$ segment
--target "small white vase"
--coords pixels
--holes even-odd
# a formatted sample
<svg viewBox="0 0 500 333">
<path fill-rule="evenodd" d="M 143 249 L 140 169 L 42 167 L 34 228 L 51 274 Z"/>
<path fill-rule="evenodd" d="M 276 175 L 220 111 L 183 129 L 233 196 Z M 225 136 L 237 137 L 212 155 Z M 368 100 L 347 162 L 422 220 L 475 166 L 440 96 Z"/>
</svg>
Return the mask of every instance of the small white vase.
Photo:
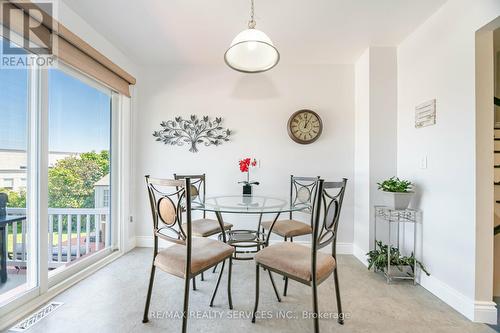
<svg viewBox="0 0 500 333">
<path fill-rule="evenodd" d="M 382 191 L 384 194 L 386 198 L 386 206 L 389 208 L 397 210 L 402 210 L 407 209 L 409 205 L 414 194 L 414 192 L 390 192 Z"/>
</svg>

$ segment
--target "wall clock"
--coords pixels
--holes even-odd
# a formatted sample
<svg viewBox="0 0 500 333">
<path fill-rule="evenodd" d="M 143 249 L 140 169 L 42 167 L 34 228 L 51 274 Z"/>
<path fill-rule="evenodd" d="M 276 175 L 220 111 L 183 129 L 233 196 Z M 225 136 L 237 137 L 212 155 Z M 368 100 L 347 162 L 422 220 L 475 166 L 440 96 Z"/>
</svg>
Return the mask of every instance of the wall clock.
<svg viewBox="0 0 500 333">
<path fill-rule="evenodd" d="M 287 127 L 288 133 L 291 139 L 300 144 L 308 144 L 312 143 L 318 139 L 322 132 L 323 126 L 322 121 L 318 114 L 311 110 L 303 109 L 305 110 L 299 110 L 292 114 L 288 121 Z"/>
</svg>

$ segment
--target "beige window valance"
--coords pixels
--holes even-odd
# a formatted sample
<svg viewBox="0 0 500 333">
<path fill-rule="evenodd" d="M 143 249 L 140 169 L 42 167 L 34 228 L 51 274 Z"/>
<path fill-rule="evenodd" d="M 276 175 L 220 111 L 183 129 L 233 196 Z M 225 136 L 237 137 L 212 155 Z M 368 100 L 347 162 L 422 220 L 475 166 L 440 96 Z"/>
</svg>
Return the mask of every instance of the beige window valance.
<svg viewBox="0 0 500 333">
<path fill-rule="evenodd" d="M 29 1 L 21 2 L 16 1 L 0 0 L 0 21 L 5 29 L 2 29 L 4 38 L 8 38 L 8 29 L 9 29 L 22 36 L 33 44 L 51 47 L 51 52 L 59 59 L 107 85 L 112 89 L 122 94 L 130 97 L 129 86 L 136 84 L 136 79 L 83 40 L 54 19 L 47 13 L 39 8 L 38 5 Z M 28 19 L 31 27 L 38 26 L 36 35 L 25 30 L 25 23 Z M 6 22 L 4 14 L 4 10 L 9 10 L 9 15 Z M 29 10 L 35 7 L 41 10 Z"/>
</svg>

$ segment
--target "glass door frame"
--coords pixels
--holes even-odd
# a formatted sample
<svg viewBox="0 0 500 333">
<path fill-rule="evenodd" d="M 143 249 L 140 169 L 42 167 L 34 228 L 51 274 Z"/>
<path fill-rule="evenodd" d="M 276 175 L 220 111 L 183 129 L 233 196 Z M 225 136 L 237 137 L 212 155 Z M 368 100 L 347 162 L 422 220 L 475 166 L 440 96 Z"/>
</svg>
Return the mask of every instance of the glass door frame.
<svg viewBox="0 0 500 333">
<path fill-rule="evenodd" d="M 43 186 L 43 179 L 40 175 L 44 164 L 43 141 L 44 140 L 42 136 L 44 123 L 44 102 L 43 81 L 45 76 L 44 71 L 35 64 L 33 67 L 27 69 L 28 73 L 27 110 L 27 146 L 26 150 L 27 158 L 26 220 L 27 238 L 28 242 L 27 255 L 26 284 L 28 289 L 5 303 L 0 305 L 0 317 L 14 310 L 47 291 L 47 276 L 41 273 L 44 261 L 42 256 L 43 252 L 42 247 L 43 235 L 40 231 L 43 227 L 43 199 L 40 195 Z M 22 46 L 22 39 L 19 35 L 11 34 L 13 38 L 12 42 Z"/>
<path fill-rule="evenodd" d="M 111 193 L 110 208 L 110 247 L 99 252 L 72 265 L 58 274 L 49 277 L 48 264 L 48 196 L 49 132 L 49 90 L 48 69 L 35 67 L 29 68 L 28 115 L 28 143 L 27 152 L 28 156 L 27 195 L 27 223 L 31 223 L 28 231 L 30 239 L 35 240 L 30 242 L 29 247 L 27 277 L 27 283 L 34 284 L 34 287 L 24 292 L 0 306 L 0 317 L 8 320 L 18 312 L 29 310 L 34 304 L 43 303 L 76 281 L 87 275 L 93 265 L 105 264 L 103 259 L 108 257 L 110 261 L 122 254 L 128 240 L 125 223 L 129 218 L 127 211 L 123 211 L 124 204 L 128 202 L 128 193 L 122 193 L 122 188 L 128 188 L 126 177 L 130 174 L 130 156 L 129 147 L 124 147 L 122 142 L 128 142 L 130 120 L 128 111 L 124 115 L 122 108 L 130 108 L 130 100 L 112 90 L 81 72 L 59 61 L 57 68 L 91 86 L 110 91 L 111 102 L 110 147 L 110 189 Z"/>
</svg>

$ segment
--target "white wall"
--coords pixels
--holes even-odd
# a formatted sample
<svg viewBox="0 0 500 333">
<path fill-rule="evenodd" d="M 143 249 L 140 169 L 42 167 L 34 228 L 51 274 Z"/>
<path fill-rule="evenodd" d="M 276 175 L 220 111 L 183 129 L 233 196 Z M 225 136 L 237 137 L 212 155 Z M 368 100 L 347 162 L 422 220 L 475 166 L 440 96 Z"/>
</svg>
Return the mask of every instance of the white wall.
<svg viewBox="0 0 500 333">
<path fill-rule="evenodd" d="M 244 178 L 238 168 L 237 162 L 241 157 L 253 156 L 261 160 L 261 169 L 255 169 L 251 178 L 262 182 L 254 190 L 256 194 L 265 194 L 289 197 L 289 175 L 321 176 L 327 179 L 349 178 L 344 204 L 338 242 L 351 244 L 353 237 L 353 194 L 354 94 L 353 65 L 315 65 L 293 66 L 279 65 L 270 72 L 252 75 L 235 72 L 222 65 L 214 66 L 170 66 L 145 68 L 138 78 L 141 82 L 140 103 L 134 124 L 135 150 L 135 170 L 134 181 L 136 185 L 135 200 L 136 204 L 135 217 L 137 228 L 138 241 L 151 239 L 151 219 L 143 176 L 147 174 L 157 177 L 172 177 L 172 173 L 207 173 L 208 195 L 241 193 L 241 186 L 236 183 Z M 235 132 L 230 141 L 218 147 L 201 147 L 198 153 L 190 153 L 187 146 L 167 146 L 154 140 L 152 132 L 159 129 L 160 122 L 178 115 L 186 117 L 192 114 L 224 117 L 223 125 Z M 288 118 L 293 112 L 303 108 L 309 108 L 316 111 L 322 118 L 324 125 L 322 136 L 312 145 L 299 145 L 288 137 L 286 126 Z M 227 216 L 227 220 L 241 227 L 257 222 L 240 216 Z"/>
<path fill-rule="evenodd" d="M 398 46 L 398 175 L 416 181 L 419 190 L 416 205 L 424 211 L 424 218 L 422 234 L 423 250 L 423 261 L 431 273 L 430 277 L 422 276 L 421 284 L 471 319 L 476 319 L 477 301 L 488 302 L 492 299 L 476 299 L 476 260 L 475 168 L 475 31 L 500 15 L 500 2 L 496 0 L 467 1 L 463 0 L 450 0 Z M 437 98 L 437 125 L 420 129 L 414 129 L 414 110 L 416 105 L 433 98 Z M 428 156 L 428 169 L 419 169 L 419 159 L 424 156 Z M 492 303 L 481 303 L 490 306 L 488 310 L 492 314 Z"/>
<path fill-rule="evenodd" d="M 138 74 L 138 68 L 134 62 L 134 59 L 131 59 L 126 55 L 104 36 L 98 32 L 81 17 L 70 8 L 62 1 L 56 1 L 54 8 L 54 13 L 55 19 L 62 23 L 62 24 L 112 61 L 130 74 L 134 76 Z"/>
<path fill-rule="evenodd" d="M 354 217 L 354 236 L 353 253 L 358 259 L 366 264 L 365 254 L 369 251 L 371 239 L 370 230 L 371 219 L 370 208 L 370 106 L 370 51 L 368 48 L 358 60 L 355 65 L 355 157 L 354 174 L 355 178 Z"/>
<path fill-rule="evenodd" d="M 366 253 L 373 247 L 374 231 L 374 205 L 384 204 L 384 199 L 377 188 L 377 182 L 396 175 L 397 153 L 396 143 L 397 91 L 397 68 L 396 49 L 392 47 L 369 47 L 355 64 L 355 183 L 354 243 L 354 255 L 366 264 Z M 378 224 L 377 239 L 387 243 L 385 224 Z"/>
</svg>

